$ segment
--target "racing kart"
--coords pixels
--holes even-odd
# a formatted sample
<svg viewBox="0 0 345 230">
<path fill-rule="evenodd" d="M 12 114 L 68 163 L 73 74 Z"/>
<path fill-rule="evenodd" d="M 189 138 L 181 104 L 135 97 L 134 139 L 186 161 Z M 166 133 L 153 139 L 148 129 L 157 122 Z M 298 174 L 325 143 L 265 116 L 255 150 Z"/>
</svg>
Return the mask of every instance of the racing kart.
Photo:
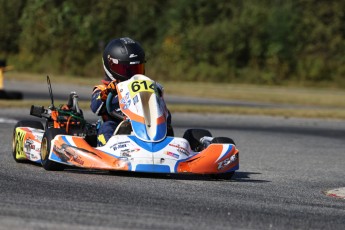
<svg viewBox="0 0 345 230">
<path fill-rule="evenodd" d="M 229 179 L 239 167 L 239 152 L 231 138 L 223 137 L 213 137 L 209 131 L 204 129 L 187 129 L 182 137 L 176 137 L 168 133 L 168 125 L 167 121 L 168 111 L 162 93 L 158 88 L 156 82 L 146 76 L 137 74 L 127 81 L 119 82 L 116 87 L 117 92 L 110 92 L 106 104 L 107 112 L 113 116 L 120 116 L 123 120 L 116 129 L 113 135 L 104 146 L 98 147 L 96 143 L 97 131 L 96 124 L 89 123 L 84 119 L 82 111 L 78 105 L 78 97 L 75 91 L 71 93 L 67 104 L 70 109 L 66 110 L 55 107 L 49 76 L 47 79 L 52 103 L 47 109 L 41 106 L 31 106 L 30 115 L 46 119 L 44 127 L 41 121 L 33 120 L 19 121 L 14 127 L 12 148 L 13 156 L 17 162 L 30 161 L 40 164 L 47 170 L 62 170 L 69 166 L 83 168 L 116 171 L 120 170 L 125 171 L 172 174 L 177 173 L 208 174 L 216 178 Z M 115 111 L 112 102 L 114 95 L 117 94 L 122 115 Z"/>
</svg>

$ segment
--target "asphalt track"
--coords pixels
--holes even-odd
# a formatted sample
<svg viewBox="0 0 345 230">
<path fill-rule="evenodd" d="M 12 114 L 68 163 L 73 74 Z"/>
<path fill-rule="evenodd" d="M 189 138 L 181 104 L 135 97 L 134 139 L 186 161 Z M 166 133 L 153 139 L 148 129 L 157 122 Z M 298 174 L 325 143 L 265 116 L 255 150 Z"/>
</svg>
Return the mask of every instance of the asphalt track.
<svg viewBox="0 0 345 230">
<path fill-rule="evenodd" d="M 288 119 L 277 117 L 237 116 L 206 114 L 173 114 L 173 123 L 176 135 L 181 136 L 186 129 L 192 127 L 209 129 L 214 136 L 228 136 L 234 139 L 240 151 L 240 169 L 230 181 L 214 180 L 206 176 L 182 176 L 123 173 L 111 174 L 107 172 L 70 169 L 62 172 L 49 172 L 38 166 L 31 164 L 17 164 L 11 156 L 11 133 L 16 120 L 28 118 L 29 109 L 0 109 L 0 229 L 213 229 L 345 229 L 345 200 L 326 196 L 324 192 L 330 189 L 345 187 L 345 122 L 310 119 Z M 94 120 L 95 116 L 84 110 L 87 119 Z"/>
</svg>

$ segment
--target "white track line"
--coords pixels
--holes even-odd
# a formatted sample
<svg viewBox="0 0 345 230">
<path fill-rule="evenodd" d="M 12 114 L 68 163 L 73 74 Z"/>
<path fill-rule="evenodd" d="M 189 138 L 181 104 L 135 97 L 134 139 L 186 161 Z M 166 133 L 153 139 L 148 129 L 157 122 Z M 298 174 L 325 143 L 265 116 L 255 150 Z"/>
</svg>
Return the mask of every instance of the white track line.
<svg viewBox="0 0 345 230">
<path fill-rule="evenodd" d="M 17 120 L 13 119 L 5 118 L 1 118 L 0 116 L 0 123 L 14 124 L 17 123 Z"/>
</svg>

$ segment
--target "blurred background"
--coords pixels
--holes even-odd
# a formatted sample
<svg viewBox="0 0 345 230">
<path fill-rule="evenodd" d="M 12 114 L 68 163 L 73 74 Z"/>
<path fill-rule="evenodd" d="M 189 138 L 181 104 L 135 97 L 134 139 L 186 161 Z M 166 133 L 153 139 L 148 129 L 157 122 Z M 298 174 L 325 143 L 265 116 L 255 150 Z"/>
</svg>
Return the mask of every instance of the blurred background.
<svg viewBox="0 0 345 230">
<path fill-rule="evenodd" d="M 0 59 L 7 59 L 7 65 L 13 65 L 17 71 L 37 73 L 50 73 L 80 76 L 91 78 L 103 76 L 101 57 L 103 47 L 113 38 L 128 36 L 140 42 L 146 51 L 147 57 L 146 73 L 157 80 L 174 81 L 196 81 L 276 85 L 317 86 L 345 87 L 345 1 L 329 0 L 296 0 L 292 1 L 276 0 L 236 0 L 232 1 L 224 0 L 211 1 L 207 0 L 128 0 L 0 0 Z"/>
</svg>

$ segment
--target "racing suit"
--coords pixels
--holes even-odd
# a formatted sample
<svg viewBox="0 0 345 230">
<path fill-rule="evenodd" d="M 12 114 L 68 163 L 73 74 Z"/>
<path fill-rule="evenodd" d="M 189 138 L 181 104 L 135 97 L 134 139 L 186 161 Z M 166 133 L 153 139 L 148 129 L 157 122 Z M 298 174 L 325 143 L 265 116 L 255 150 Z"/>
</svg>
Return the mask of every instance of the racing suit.
<svg viewBox="0 0 345 230">
<path fill-rule="evenodd" d="M 97 142 L 97 146 L 101 146 L 105 145 L 110 138 L 114 133 L 117 127 L 122 121 L 120 118 L 115 118 L 109 115 L 106 109 L 106 102 L 101 97 L 101 92 L 107 88 L 106 83 L 101 85 L 96 85 L 93 90 L 90 108 L 97 116 L 101 116 L 100 126 L 98 129 Z M 167 121 L 168 127 L 168 131 L 167 136 L 174 136 L 173 130 L 171 126 L 171 115 L 169 110 L 168 113 Z M 118 98 L 118 94 L 113 98 L 112 103 L 115 107 L 115 111 L 121 114 Z M 163 87 L 159 84 L 157 84 L 158 92 L 159 90 L 161 96 L 163 96 Z"/>
</svg>

